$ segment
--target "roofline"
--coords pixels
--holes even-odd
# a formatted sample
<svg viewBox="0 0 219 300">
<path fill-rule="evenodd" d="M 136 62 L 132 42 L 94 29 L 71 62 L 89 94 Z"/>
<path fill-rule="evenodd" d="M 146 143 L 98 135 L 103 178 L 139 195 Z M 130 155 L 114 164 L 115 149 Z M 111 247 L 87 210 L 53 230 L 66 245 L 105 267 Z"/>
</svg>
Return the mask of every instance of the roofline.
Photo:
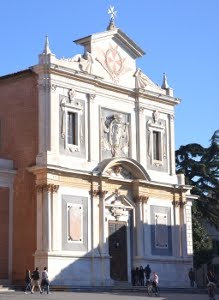
<svg viewBox="0 0 219 300">
<path fill-rule="evenodd" d="M 79 45 L 84 45 L 89 42 L 91 41 L 92 37 L 94 37 L 105 33 L 108 34 L 110 33 L 121 40 L 122 42 L 130 48 L 132 49 L 133 53 L 135 53 L 136 57 L 141 57 L 145 55 L 145 52 L 130 38 L 121 30 L 119 28 L 115 28 L 115 29 L 97 33 L 83 37 L 73 41 L 75 43 Z"/>
<path fill-rule="evenodd" d="M 0 80 L 2 80 L 13 77 L 21 76 L 35 73 L 30 69 L 32 68 L 28 68 L 28 69 L 23 70 L 13 73 L 8 74 L 1 76 L 0 75 Z"/>
</svg>

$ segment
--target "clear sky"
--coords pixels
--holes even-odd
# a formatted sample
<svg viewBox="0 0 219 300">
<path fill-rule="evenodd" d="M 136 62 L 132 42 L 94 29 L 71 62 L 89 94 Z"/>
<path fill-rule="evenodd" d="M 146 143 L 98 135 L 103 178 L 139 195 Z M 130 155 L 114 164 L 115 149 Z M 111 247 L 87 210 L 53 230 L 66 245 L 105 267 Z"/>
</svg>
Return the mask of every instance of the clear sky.
<svg viewBox="0 0 219 300">
<path fill-rule="evenodd" d="M 174 96 L 181 99 L 181 104 L 176 107 L 175 124 L 176 149 L 181 145 L 195 142 L 205 146 L 209 146 L 209 140 L 215 130 L 219 129 L 219 0 L 110 0 L 61 0 L 1 0 L 0 17 L 0 33 L 1 37 L 0 60 L 0 76 L 20 71 L 38 63 L 38 55 L 43 51 L 45 35 L 48 35 L 51 50 L 59 58 L 70 57 L 83 52 L 82 46 L 74 45 L 73 40 L 95 33 L 104 31 L 109 23 L 109 16 L 107 12 L 110 5 L 115 7 L 117 14 L 115 24 L 145 51 L 146 55 L 138 60 L 137 64 L 148 77 L 161 86 L 163 72 L 167 73 L 168 83 L 174 90 Z"/>
</svg>

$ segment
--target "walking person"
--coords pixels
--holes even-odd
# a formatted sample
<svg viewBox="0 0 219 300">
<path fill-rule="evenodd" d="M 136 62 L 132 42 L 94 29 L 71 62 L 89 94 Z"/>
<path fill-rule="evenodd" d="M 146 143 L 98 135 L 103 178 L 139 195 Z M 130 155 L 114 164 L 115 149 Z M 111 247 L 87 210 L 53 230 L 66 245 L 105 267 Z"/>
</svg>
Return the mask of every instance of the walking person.
<svg viewBox="0 0 219 300">
<path fill-rule="evenodd" d="M 139 276 L 140 286 L 144 286 L 144 270 L 142 266 L 140 266 L 139 272 Z"/>
<path fill-rule="evenodd" d="M 188 276 L 190 280 L 190 286 L 193 287 L 194 287 L 195 279 L 195 273 L 192 268 L 191 268 L 188 274 Z"/>
<path fill-rule="evenodd" d="M 41 285 L 42 291 L 43 293 L 45 289 L 48 295 L 50 293 L 49 286 L 49 281 L 47 267 L 44 267 L 44 270 L 42 272 L 42 276 Z"/>
<path fill-rule="evenodd" d="M 216 286 L 216 282 L 215 273 L 214 275 L 213 271 L 209 270 L 207 274 L 206 281 L 207 281 L 207 285 L 209 298 L 211 300 L 215 300 L 215 294 Z"/>
<path fill-rule="evenodd" d="M 144 272 L 145 270 L 146 284 L 147 286 L 147 283 L 150 279 L 151 272 L 151 268 L 150 268 L 149 264 L 145 267 Z"/>
<path fill-rule="evenodd" d="M 155 272 L 153 272 L 152 277 L 152 283 L 154 292 L 156 296 L 158 296 L 159 290 L 158 286 L 159 280 L 158 274 Z"/>
<path fill-rule="evenodd" d="M 25 294 L 27 294 L 28 289 L 31 293 L 32 286 L 31 285 L 31 277 L 30 270 L 28 269 L 26 270 L 25 279 Z"/>
<path fill-rule="evenodd" d="M 37 286 L 40 292 L 40 294 L 42 294 L 41 285 L 40 287 L 40 283 L 39 279 L 40 281 L 40 275 L 39 270 L 36 266 L 36 269 L 33 271 L 32 276 L 32 281 L 33 279 L 32 283 L 32 287 L 31 292 L 33 295 L 35 287 L 36 286 Z"/>
</svg>

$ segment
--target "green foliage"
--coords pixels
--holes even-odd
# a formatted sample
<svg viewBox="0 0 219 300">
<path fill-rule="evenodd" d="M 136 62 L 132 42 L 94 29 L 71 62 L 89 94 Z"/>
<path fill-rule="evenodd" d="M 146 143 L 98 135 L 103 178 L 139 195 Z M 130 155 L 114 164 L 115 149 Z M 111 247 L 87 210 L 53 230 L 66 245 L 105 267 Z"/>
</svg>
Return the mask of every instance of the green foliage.
<svg viewBox="0 0 219 300">
<path fill-rule="evenodd" d="M 205 227 L 207 223 L 219 230 L 219 151 L 219 130 L 216 130 L 210 140 L 210 145 L 206 148 L 198 144 L 194 143 L 182 146 L 176 151 L 176 165 L 177 173 L 184 173 L 186 184 L 193 186 L 191 193 L 200 197 L 194 201 L 192 209 L 193 223 L 194 258 L 194 262 L 196 267 L 203 263 L 208 263 L 212 256 L 211 241 L 208 236 Z"/>
</svg>

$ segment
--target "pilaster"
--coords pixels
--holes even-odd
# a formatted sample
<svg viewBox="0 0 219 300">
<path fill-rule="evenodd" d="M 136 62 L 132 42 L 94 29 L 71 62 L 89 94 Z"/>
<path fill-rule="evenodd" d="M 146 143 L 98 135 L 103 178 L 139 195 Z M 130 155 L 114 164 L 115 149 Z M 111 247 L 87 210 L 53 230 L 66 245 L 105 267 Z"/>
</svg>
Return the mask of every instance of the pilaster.
<svg viewBox="0 0 219 300">
<path fill-rule="evenodd" d="M 57 238 L 55 241 L 54 239 L 56 233 L 57 226 L 55 220 L 56 208 L 55 210 L 56 203 L 54 206 L 53 199 L 53 194 L 58 191 L 59 186 L 52 184 L 43 184 L 37 186 L 37 242 L 37 251 L 43 251 L 50 252 L 54 247 L 58 247 L 57 242 Z"/>
<path fill-rule="evenodd" d="M 136 247 L 137 251 L 136 255 L 139 257 L 144 257 L 145 253 L 144 252 L 144 246 L 145 242 L 144 237 L 145 239 L 144 230 L 144 207 L 148 200 L 148 197 L 144 195 L 140 195 L 136 197 L 135 196 L 136 210 L 136 233 L 137 237 L 136 242 L 137 243 Z"/>
<path fill-rule="evenodd" d="M 174 115 L 169 115 L 169 157 L 170 155 L 169 160 L 170 175 L 175 175 L 175 145 L 174 128 Z"/>
</svg>

